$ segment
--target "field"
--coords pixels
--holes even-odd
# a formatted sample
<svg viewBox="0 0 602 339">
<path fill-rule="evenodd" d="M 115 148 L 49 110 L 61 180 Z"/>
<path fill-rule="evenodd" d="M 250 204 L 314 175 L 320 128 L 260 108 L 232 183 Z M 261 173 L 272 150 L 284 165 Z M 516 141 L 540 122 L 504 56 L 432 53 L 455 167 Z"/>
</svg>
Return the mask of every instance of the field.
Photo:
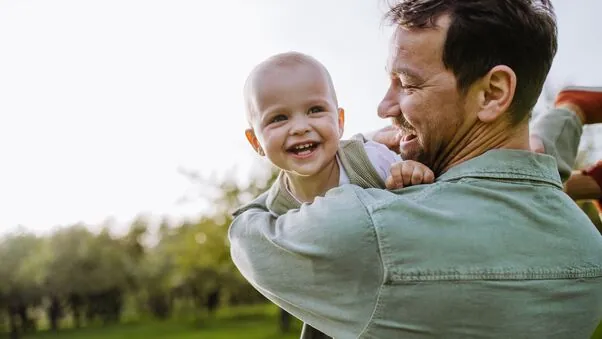
<svg viewBox="0 0 602 339">
<path fill-rule="evenodd" d="M 57 333 L 46 331 L 41 331 L 35 334 L 26 335 L 22 338 L 43 339 L 153 339 L 197 339 L 202 338 L 219 339 L 234 338 L 257 339 L 288 339 L 299 338 L 301 323 L 295 319 L 292 323 L 290 331 L 285 335 L 280 333 L 278 326 L 277 311 L 274 306 L 257 306 L 244 308 L 225 310 L 220 311 L 212 318 L 203 317 L 203 320 L 184 319 L 160 321 L 147 319 L 127 322 L 123 324 L 108 326 L 92 326 L 81 329 L 63 329 Z M 602 322 L 592 337 L 592 339 L 602 339 Z"/>
<path fill-rule="evenodd" d="M 293 321 L 290 332 L 285 335 L 280 333 L 278 325 L 277 310 L 273 307 L 260 306 L 254 307 L 220 311 L 213 317 L 202 317 L 203 320 L 183 319 L 160 321 L 147 319 L 127 322 L 123 324 L 106 326 L 92 326 L 80 329 L 63 329 L 56 333 L 45 331 L 23 336 L 23 338 L 42 339 L 157 339 L 188 339 L 211 338 L 219 339 L 232 338 L 259 339 L 286 339 L 299 338 L 301 326 L 297 320 Z"/>
</svg>

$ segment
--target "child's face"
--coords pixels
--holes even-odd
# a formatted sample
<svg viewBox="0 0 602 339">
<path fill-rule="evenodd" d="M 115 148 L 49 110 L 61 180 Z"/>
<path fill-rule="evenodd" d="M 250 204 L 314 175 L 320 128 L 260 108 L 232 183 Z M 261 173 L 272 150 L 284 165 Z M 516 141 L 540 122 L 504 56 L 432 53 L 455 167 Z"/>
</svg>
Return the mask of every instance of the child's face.
<svg viewBox="0 0 602 339">
<path fill-rule="evenodd" d="M 250 95 L 251 103 L 254 107 L 253 128 L 246 131 L 249 142 L 261 155 L 265 154 L 274 165 L 292 174 L 307 176 L 316 175 L 334 160 L 343 131 L 344 111 L 336 107 L 335 100 L 327 79 L 321 70 L 311 65 L 277 66 L 263 73 L 254 81 Z"/>
</svg>

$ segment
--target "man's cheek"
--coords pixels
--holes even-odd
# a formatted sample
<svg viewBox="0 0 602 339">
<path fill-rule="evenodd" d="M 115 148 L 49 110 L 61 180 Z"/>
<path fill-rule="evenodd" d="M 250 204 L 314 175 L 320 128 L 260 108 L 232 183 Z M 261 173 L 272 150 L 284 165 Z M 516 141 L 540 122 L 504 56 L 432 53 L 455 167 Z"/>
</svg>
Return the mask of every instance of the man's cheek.
<svg viewBox="0 0 602 339">
<path fill-rule="evenodd" d="M 402 112 L 404 117 L 408 122 L 414 126 L 419 122 L 417 121 L 421 114 L 421 107 L 415 103 L 414 103 L 410 101 L 405 105 L 402 108 Z"/>
</svg>

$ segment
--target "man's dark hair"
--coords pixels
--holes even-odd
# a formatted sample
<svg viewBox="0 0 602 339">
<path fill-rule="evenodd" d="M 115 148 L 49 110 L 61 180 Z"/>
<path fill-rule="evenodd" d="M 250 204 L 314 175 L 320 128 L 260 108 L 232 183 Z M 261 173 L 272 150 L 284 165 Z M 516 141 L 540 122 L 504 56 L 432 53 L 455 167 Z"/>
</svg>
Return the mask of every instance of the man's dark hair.
<svg viewBox="0 0 602 339">
<path fill-rule="evenodd" d="M 517 78 L 516 91 L 510 107 L 512 124 L 517 124 L 529 116 L 540 94 L 557 50 L 557 34 L 556 19 L 552 5 L 549 0 L 402 0 L 391 6 L 385 17 L 389 23 L 406 28 L 427 28 L 435 26 L 435 20 L 445 14 L 449 15 L 451 20 L 443 50 L 443 64 L 455 74 L 459 90 L 464 92 L 477 80 L 482 77 L 496 65 L 505 65 L 513 69 Z"/>
</svg>

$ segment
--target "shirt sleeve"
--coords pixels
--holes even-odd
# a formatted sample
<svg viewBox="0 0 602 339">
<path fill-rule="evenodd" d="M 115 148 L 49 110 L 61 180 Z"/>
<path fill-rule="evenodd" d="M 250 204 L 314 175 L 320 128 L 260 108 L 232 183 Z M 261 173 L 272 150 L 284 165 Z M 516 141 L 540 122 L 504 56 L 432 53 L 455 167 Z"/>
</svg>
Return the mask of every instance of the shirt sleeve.
<svg viewBox="0 0 602 339">
<path fill-rule="evenodd" d="M 389 149 L 384 145 L 373 141 L 367 140 L 364 144 L 364 148 L 371 163 L 376 170 L 384 182 L 389 177 L 391 165 L 397 162 L 401 161 L 401 157 L 397 154 Z"/>
<path fill-rule="evenodd" d="M 277 216 L 256 205 L 246 209 L 236 216 L 230 227 L 229 236 L 233 261 L 241 273 L 256 289 L 273 302 L 298 318 L 332 337 L 357 337 L 368 322 L 375 307 L 379 288 L 383 282 L 384 270 L 370 214 L 358 196 L 360 188 L 347 185 L 330 190 L 324 197 L 319 197 L 311 204 L 306 204 L 281 216 Z"/>
</svg>

